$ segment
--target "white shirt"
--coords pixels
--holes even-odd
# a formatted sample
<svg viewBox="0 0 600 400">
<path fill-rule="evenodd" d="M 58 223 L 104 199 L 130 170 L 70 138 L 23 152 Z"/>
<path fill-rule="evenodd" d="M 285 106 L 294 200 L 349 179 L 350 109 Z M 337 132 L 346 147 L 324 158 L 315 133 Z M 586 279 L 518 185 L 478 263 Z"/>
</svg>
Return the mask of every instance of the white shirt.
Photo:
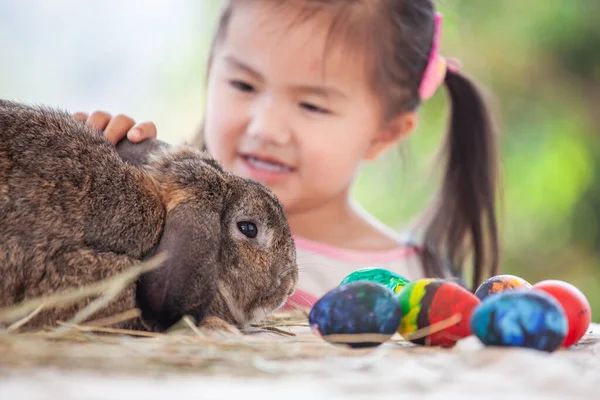
<svg viewBox="0 0 600 400">
<path fill-rule="evenodd" d="M 297 251 L 297 259 L 299 270 L 299 278 L 296 291 L 288 301 L 285 308 L 304 307 L 310 307 L 321 297 L 329 291 L 338 286 L 347 275 L 359 269 L 376 267 L 390 270 L 412 281 L 425 277 L 420 261 L 417 249 L 399 243 L 398 248 L 384 251 L 360 251 L 340 248 L 313 241 L 296 236 L 294 239 Z"/>
</svg>

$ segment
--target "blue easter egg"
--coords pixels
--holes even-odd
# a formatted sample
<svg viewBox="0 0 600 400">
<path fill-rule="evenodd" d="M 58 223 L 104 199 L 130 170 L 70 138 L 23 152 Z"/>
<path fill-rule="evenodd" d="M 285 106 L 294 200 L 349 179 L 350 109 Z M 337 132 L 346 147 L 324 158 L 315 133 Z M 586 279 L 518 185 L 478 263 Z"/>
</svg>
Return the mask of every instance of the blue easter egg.
<svg viewBox="0 0 600 400">
<path fill-rule="evenodd" d="M 560 304 L 548 294 L 524 289 L 515 289 L 510 291 L 500 292 L 484 299 L 480 305 L 474 310 L 470 321 L 472 332 L 484 345 L 493 346 L 522 347 L 551 352 L 559 348 L 566 336 L 568 329 L 567 318 Z"/>
<path fill-rule="evenodd" d="M 354 348 L 377 346 L 391 338 L 398 329 L 401 319 L 401 310 L 398 302 L 394 294 L 391 290 L 379 283 L 367 281 L 356 281 L 335 288 L 328 292 L 313 305 L 309 314 L 309 326 L 329 343 L 344 344 Z"/>
</svg>

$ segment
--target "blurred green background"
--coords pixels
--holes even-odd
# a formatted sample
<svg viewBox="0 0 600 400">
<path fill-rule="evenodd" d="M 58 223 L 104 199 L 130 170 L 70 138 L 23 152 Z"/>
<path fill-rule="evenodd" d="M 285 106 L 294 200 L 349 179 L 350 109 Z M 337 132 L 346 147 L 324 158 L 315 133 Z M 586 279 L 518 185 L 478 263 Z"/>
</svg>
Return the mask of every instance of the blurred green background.
<svg viewBox="0 0 600 400">
<path fill-rule="evenodd" d="M 475 78 L 491 96 L 502 133 L 500 143 L 504 193 L 501 209 L 502 271 L 519 275 L 532 283 L 547 278 L 567 280 L 581 289 L 591 302 L 595 321 L 600 321 L 600 166 L 600 56 L 600 2 L 596 0 L 499 0 L 495 1 L 449 0 L 436 2 L 444 17 L 442 53 L 462 60 L 464 72 Z M 101 109 L 156 122 L 160 138 L 172 142 L 193 137 L 202 119 L 205 61 L 220 1 L 167 0 L 150 2 L 141 0 L 76 2 L 72 0 L 4 0 L 0 5 L 0 93 L 2 97 L 61 106 L 72 111 Z M 442 89 L 422 107 L 420 128 L 397 151 L 365 167 L 355 188 L 356 199 L 369 211 L 389 225 L 401 230 L 425 208 L 435 186 L 431 168 L 445 125 L 448 110 L 446 94 Z"/>
<path fill-rule="evenodd" d="M 523 277 L 532 283 L 549 278 L 567 280 L 581 289 L 592 303 L 594 321 L 600 313 L 600 148 L 597 136 L 600 131 L 600 25 L 598 21 L 600 1 L 516 0 L 484 1 L 438 1 L 438 7 L 445 17 L 441 53 L 461 59 L 464 72 L 475 78 L 493 98 L 493 104 L 502 135 L 500 139 L 504 197 L 501 208 L 502 271 Z M 422 106 L 422 125 L 400 152 L 366 167 L 356 188 L 356 196 L 367 209 L 392 226 L 401 226 L 419 213 L 430 198 L 436 182 L 430 178 L 432 161 L 445 128 L 448 104 L 445 91 L 439 91 L 433 99 Z"/>
</svg>

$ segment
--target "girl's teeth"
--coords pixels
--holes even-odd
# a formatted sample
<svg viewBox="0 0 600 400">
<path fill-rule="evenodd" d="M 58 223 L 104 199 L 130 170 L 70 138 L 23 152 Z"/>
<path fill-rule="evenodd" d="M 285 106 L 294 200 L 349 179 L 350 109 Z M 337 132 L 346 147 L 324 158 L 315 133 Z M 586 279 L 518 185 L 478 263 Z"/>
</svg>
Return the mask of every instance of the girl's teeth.
<svg viewBox="0 0 600 400">
<path fill-rule="evenodd" d="M 254 157 L 248 157 L 247 159 L 249 164 L 256 168 L 264 169 L 265 170 L 275 172 L 288 172 L 292 170 L 284 165 L 270 162 L 258 159 Z"/>
</svg>

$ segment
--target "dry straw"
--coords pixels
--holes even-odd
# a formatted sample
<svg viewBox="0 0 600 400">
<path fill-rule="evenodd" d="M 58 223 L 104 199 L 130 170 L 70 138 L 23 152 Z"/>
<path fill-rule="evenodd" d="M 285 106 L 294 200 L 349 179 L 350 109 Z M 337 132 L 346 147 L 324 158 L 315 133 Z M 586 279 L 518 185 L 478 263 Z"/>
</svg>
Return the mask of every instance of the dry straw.
<svg viewBox="0 0 600 400">
<path fill-rule="evenodd" d="M 0 335 L 0 367 L 34 367 L 51 366 L 65 368 L 80 367 L 110 371 L 141 372 L 150 370 L 163 371 L 203 370 L 208 371 L 224 369 L 241 372 L 264 373 L 259 360 L 286 360 L 306 358 L 320 358 L 328 355 L 353 354 L 358 353 L 329 345 L 308 330 L 306 309 L 270 315 L 263 322 L 248 327 L 239 335 L 201 329 L 188 315 L 166 332 L 162 333 L 117 329 L 110 326 L 139 316 L 140 310 L 133 309 L 103 319 L 89 320 L 93 314 L 108 304 L 141 274 L 158 267 L 167 255 L 160 254 L 118 275 L 84 287 L 70 289 L 47 296 L 27 300 L 20 304 L 0 309 Z M 56 325 L 37 330 L 25 329 L 26 323 L 44 309 L 68 305 L 87 298 L 95 299 L 68 321 L 56 321 Z"/>
<path fill-rule="evenodd" d="M 435 352 L 441 349 L 412 345 L 398 335 L 377 348 L 355 349 L 331 344 L 311 332 L 307 322 L 307 310 L 300 309 L 272 314 L 260 323 L 247 327 L 240 335 L 200 329 L 190 317 L 185 317 L 166 332 L 162 333 L 117 329 L 110 326 L 139 316 L 140 310 L 133 309 L 106 318 L 90 320 L 90 316 L 106 305 L 142 273 L 157 268 L 164 259 L 165 254 L 161 254 L 119 275 L 88 286 L 29 300 L 15 306 L 0 309 L 0 340 L 0 369 L 52 367 L 69 369 L 78 368 L 115 373 L 187 372 L 220 373 L 252 376 L 282 373 L 293 362 L 309 359 L 362 358 L 377 358 L 390 353 L 400 352 L 400 358 L 410 353 Z M 44 309 L 66 305 L 94 296 L 95 300 L 68 321 L 56 321 L 56 325 L 37 330 L 25 330 L 26 323 Z M 412 333 L 408 339 L 424 337 L 457 322 L 461 315 L 456 315 L 449 319 Z M 595 335 L 590 344 L 598 343 Z"/>
</svg>

